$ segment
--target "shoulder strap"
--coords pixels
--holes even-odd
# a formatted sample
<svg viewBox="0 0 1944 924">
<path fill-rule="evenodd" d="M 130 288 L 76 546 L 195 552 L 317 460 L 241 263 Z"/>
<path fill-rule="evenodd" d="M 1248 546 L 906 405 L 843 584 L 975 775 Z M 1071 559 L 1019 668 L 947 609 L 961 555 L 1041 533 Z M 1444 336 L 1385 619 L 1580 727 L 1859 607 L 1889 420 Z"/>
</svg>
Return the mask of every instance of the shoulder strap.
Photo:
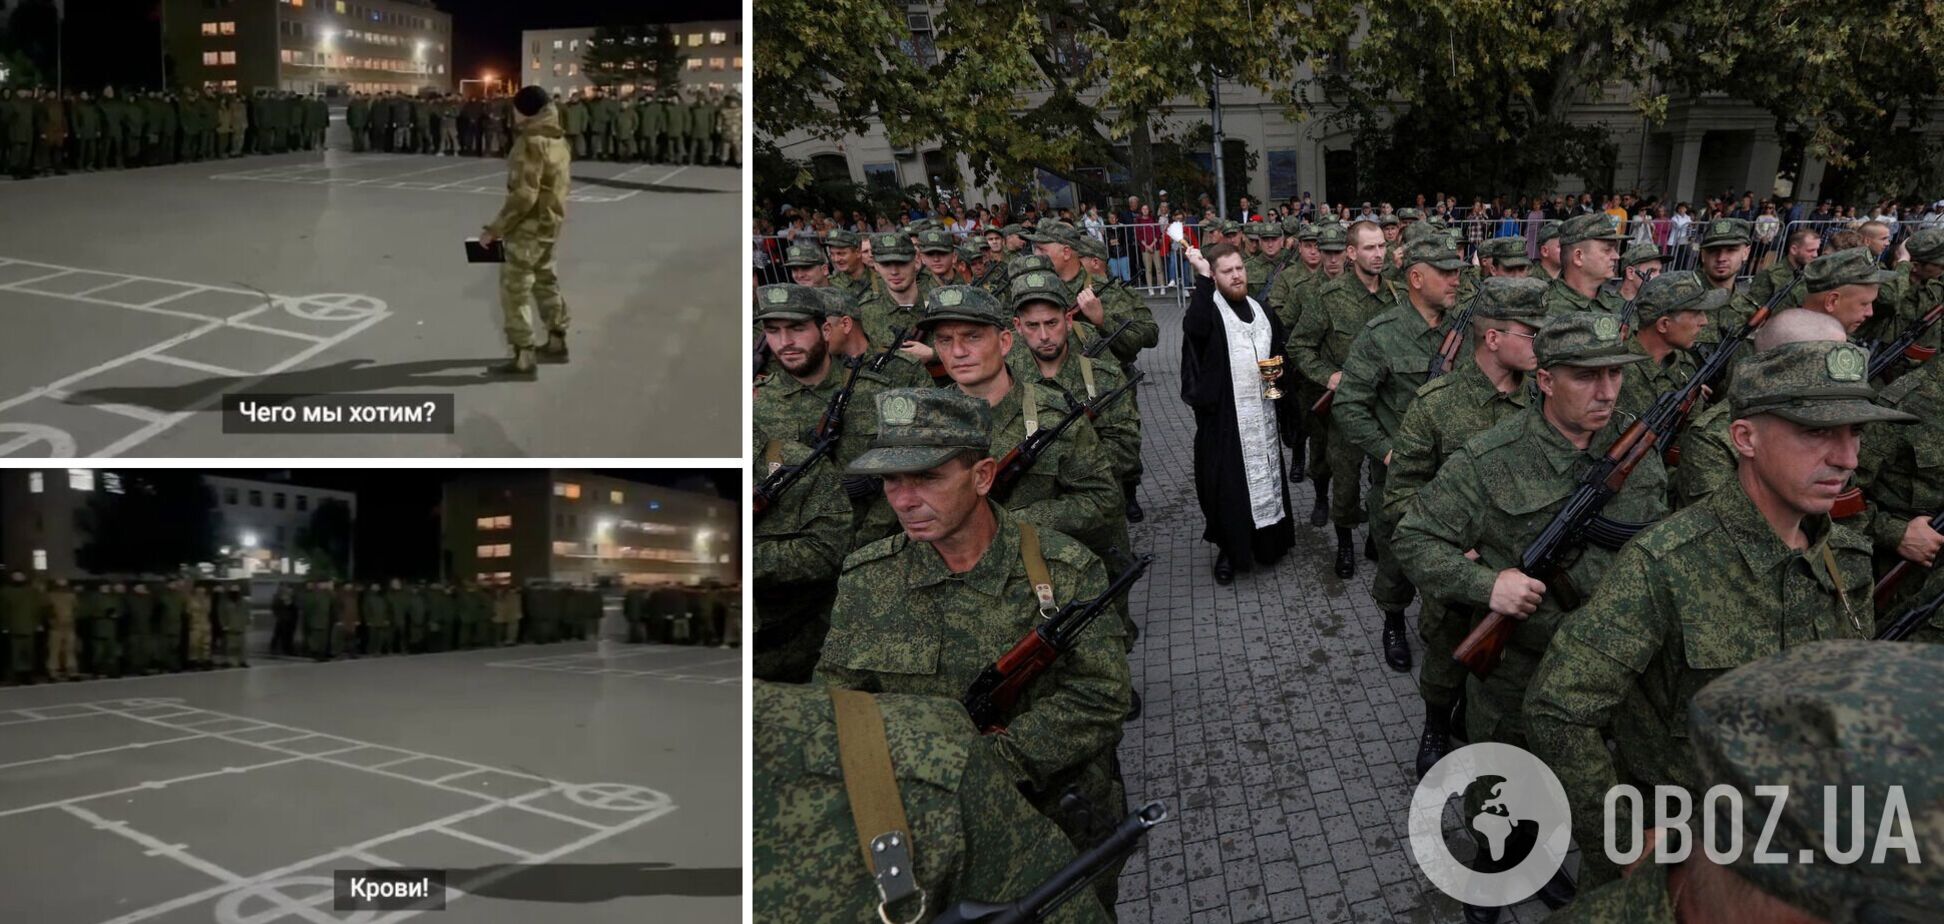
<svg viewBox="0 0 1944 924">
<path fill-rule="evenodd" d="M 1079 366 L 1086 393 L 1089 400 L 1098 397 L 1098 391 L 1094 376 L 1093 365 L 1090 357 L 1083 354 L 1078 357 L 1080 362 Z"/>
<path fill-rule="evenodd" d="M 1051 617 L 1055 609 L 1054 591 L 1050 571 L 1042 554 L 1037 530 L 1032 524 L 1022 521 L 1018 525 L 1020 532 L 1020 551 L 1028 578 L 1033 587 L 1043 617 Z"/>
<path fill-rule="evenodd" d="M 767 471 L 773 474 L 783 465 L 782 448 L 782 440 L 773 438 L 766 443 L 764 450 L 764 459 L 767 466 Z"/>
<path fill-rule="evenodd" d="M 872 872 L 881 897 L 879 915 L 889 924 L 888 907 L 916 894 L 920 902 L 915 922 L 924 916 L 924 894 L 915 881 L 908 824 L 895 779 L 881 712 L 871 694 L 832 687 L 829 691 L 835 714 L 840 760 L 848 799 L 866 866 Z"/>
</svg>

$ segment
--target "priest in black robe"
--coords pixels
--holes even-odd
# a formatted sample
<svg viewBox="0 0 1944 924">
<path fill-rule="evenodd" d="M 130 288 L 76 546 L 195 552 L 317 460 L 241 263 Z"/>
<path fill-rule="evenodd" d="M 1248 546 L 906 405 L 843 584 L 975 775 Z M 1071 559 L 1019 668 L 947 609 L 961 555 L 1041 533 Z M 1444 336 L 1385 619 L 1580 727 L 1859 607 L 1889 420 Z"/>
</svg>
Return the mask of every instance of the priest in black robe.
<svg viewBox="0 0 1944 924">
<path fill-rule="evenodd" d="M 1196 426 L 1193 448 L 1194 482 L 1205 524 L 1203 538 L 1217 546 L 1214 574 L 1218 583 L 1229 584 L 1235 571 L 1275 565 L 1295 542 L 1275 402 L 1264 395 L 1269 383 L 1259 378 L 1259 361 L 1283 356 L 1286 335 L 1276 315 L 1250 297 L 1242 252 L 1226 244 L 1214 244 L 1205 250 L 1187 249 L 1186 257 L 1197 273 L 1183 322 L 1182 397 L 1194 411 Z"/>
</svg>

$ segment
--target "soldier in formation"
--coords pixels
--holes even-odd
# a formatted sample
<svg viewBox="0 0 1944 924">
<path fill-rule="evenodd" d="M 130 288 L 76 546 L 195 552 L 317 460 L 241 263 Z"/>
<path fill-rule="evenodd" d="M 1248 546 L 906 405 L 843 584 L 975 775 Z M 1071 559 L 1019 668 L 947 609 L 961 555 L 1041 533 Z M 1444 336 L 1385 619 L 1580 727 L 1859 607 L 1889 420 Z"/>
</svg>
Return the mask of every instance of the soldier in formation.
<svg viewBox="0 0 1944 924">
<path fill-rule="evenodd" d="M 329 119 L 327 103 L 319 96 L 268 90 L 252 94 L 183 88 L 166 91 L 128 91 L 107 85 L 99 90 L 52 91 L 24 86 L 0 91 L 0 166 L 18 180 L 72 171 L 91 172 L 322 148 Z"/>
</svg>

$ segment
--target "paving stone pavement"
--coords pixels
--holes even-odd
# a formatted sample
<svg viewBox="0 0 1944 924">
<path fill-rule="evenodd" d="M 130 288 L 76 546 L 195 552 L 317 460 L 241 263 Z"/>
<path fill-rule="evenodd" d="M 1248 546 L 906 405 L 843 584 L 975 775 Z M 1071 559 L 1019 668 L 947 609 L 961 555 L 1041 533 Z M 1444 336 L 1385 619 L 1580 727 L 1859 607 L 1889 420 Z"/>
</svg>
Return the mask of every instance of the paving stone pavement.
<svg viewBox="0 0 1944 924">
<path fill-rule="evenodd" d="M 1390 671 L 1378 650 L 1383 617 L 1368 595 L 1375 564 L 1358 557 L 1358 574 L 1347 582 L 1333 575 L 1333 536 L 1306 524 L 1314 493 L 1307 483 L 1290 487 L 1298 543 L 1280 565 L 1217 586 L 1210 571 L 1215 548 L 1201 539 L 1202 522 L 1192 484 L 1192 412 L 1179 398 L 1180 310 L 1171 298 L 1150 300 L 1163 337 L 1139 362 L 1147 377 L 1140 389 L 1145 474 L 1140 497 L 1148 517 L 1133 527 L 1134 546 L 1156 560 L 1130 598 L 1143 631 L 1130 660 L 1144 715 L 1127 725 L 1119 752 L 1130 803 L 1163 800 L 1172 813 L 1124 868 L 1117 911 L 1122 924 L 1272 921 L 1461 921 L 1461 909 L 1419 873 L 1406 842 L 1422 707 L 1413 676 Z M 1544 905 L 1530 900 L 1501 914 L 1501 922 L 1534 922 L 1546 916 Z M 1416 635 L 1413 607 L 1411 638 L 1416 663 L 1426 656 Z"/>
</svg>

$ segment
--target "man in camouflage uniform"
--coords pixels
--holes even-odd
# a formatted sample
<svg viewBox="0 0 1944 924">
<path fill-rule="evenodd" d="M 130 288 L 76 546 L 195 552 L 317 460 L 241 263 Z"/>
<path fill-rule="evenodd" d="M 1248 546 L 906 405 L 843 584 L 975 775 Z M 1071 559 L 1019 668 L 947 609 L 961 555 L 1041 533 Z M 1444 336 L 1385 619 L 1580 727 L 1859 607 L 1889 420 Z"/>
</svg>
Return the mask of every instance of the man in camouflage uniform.
<svg viewBox="0 0 1944 924">
<path fill-rule="evenodd" d="M 67 103 L 58 92 L 46 92 L 38 97 L 34 112 L 34 133 L 35 137 L 34 164 L 37 172 L 52 171 L 58 175 L 65 175 L 67 171 L 66 144 L 69 133 Z"/>
<path fill-rule="evenodd" d="M 1602 312 L 1618 316 L 1624 306 L 1618 296 L 1602 289 L 1603 284 L 1613 276 L 1621 245 L 1627 239 L 1618 229 L 1618 219 L 1602 212 L 1575 216 L 1563 222 L 1558 233 L 1562 273 L 1551 284 L 1547 296 L 1549 316 L 1578 312 Z"/>
<path fill-rule="evenodd" d="M 1752 250 L 1752 226 L 1747 220 L 1733 218 L 1718 218 L 1705 223 L 1697 223 L 1688 233 L 1699 238 L 1699 254 L 1696 269 L 1710 286 L 1731 292 L 1727 308 L 1717 313 L 1714 324 L 1702 332 L 1698 342 L 1710 347 L 1742 326 L 1760 306 L 1747 295 L 1746 287 L 1736 279 Z"/>
<path fill-rule="evenodd" d="M 1421 386 L 1392 438 L 1392 458 L 1384 476 L 1383 513 L 1390 522 L 1397 523 L 1448 458 L 1470 439 L 1529 406 L 1528 375 L 1538 367 L 1531 340 L 1545 320 L 1545 283 L 1537 279 L 1489 277 L 1481 282 L 1481 294 L 1471 317 L 1472 362 L 1458 362 L 1450 372 Z M 1448 750 L 1451 726 L 1463 696 L 1465 670 L 1447 654 L 1456 648 L 1472 624 L 1444 606 L 1432 595 L 1423 595 L 1418 631 L 1427 654 L 1418 685 L 1425 704 L 1425 727 L 1421 734 L 1416 768 L 1420 779 Z"/>
<path fill-rule="evenodd" d="M 720 137 L 719 148 L 719 162 L 727 166 L 741 167 L 742 107 L 742 102 L 739 91 L 731 89 L 718 115 L 717 128 Z"/>
<path fill-rule="evenodd" d="M 693 164 L 689 146 L 690 128 L 690 109 L 675 90 L 665 91 L 662 107 L 665 114 L 666 134 L 670 154 L 669 162 L 684 165 Z"/>
<path fill-rule="evenodd" d="M 564 220 L 570 181 L 569 156 L 557 115 L 544 90 L 537 87 L 522 88 L 518 96 L 516 127 L 519 139 L 508 159 L 508 195 L 498 215 L 482 230 L 481 244 L 503 238 L 505 258 L 501 268 L 500 297 L 504 327 L 514 357 L 496 370 L 503 374 L 529 378 L 535 375 L 535 361 L 564 362 L 568 357 L 566 338 L 570 311 L 560 292 L 555 267 L 555 249 Z M 533 301 L 548 332 L 545 341 L 537 344 L 525 311 L 528 300 Z"/>
<path fill-rule="evenodd" d="M 1346 229 L 1333 221 L 1319 226 L 1303 222 L 1297 232 L 1299 260 L 1293 261 L 1273 280 L 1267 304 L 1292 338 L 1307 308 L 1314 304 L 1322 284 L 1341 275 L 1345 269 Z M 1315 497 L 1309 520 L 1311 527 L 1320 527 L 1328 521 L 1330 471 L 1327 457 L 1329 420 L 1312 414 L 1310 409 L 1323 394 L 1323 388 L 1304 375 L 1287 376 L 1286 396 L 1278 405 L 1278 419 L 1283 425 L 1283 440 L 1293 451 L 1287 477 L 1294 484 L 1308 478 L 1313 484 Z M 1296 358 L 1287 352 L 1293 365 Z"/>
<path fill-rule="evenodd" d="M 1253 242 L 1255 246 L 1254 252 L 1245 257 L 1244 264 L 1251 296 L 1265 304 L 1274 279 L 1283 269 L 1288 257 L 1283 250 L 1284 239 L 1280 224 L 1268 222 L 1250 222 L 1244 225 L 1245 238 Z"/>
<path fill-rule="evenodd" d="M 214 601 L 216 627 L 219 632 L 216 664 L 220 667 L 248 667 L 245 643 L 251 620 L 251 605 L 245 594 L 245 582 L 233 581 L 228 583 L 223 594 Z"/>
<path fill-rule="evenodd" d="M 1041 221 L 1034 231 L 1024 235 L 1038 253 L 1051 261 L 1052 269 L 1066 289 L 1071 303 L 1091 330 L 1082 329 L 1088 338 L 1112 332 L 1129 319 L 1134 323 L 1110 344 L 1111 353 L 1124 363 L 1132 363 L 1142 350 L 1159 344 L 1159 328 L 1150 311 L 1137 294 L 1123 287 L 1110 286 L 1106 277 L 1089 273 L 1081 263 L 1078 247 L 1082 233 L 1064 221 Z"/>
<path fill-rule="evenodd" d="M 762 512 L 755 514 L 755 553 L 754 599 L 756 624 L 754 674 L 758 679 L 794 683 L 807 682 L 818 657 L 828 625 L 828 612 L 844 558 L 852 547 L 853 515 L 835 459 L 826 456 Z M 759 484 L 779 468 L 801 465 L 811 452 L 803 443 L 771 435 L 758 426 L 753 436 L 752 480 Z M 638 634 L 639 619 L 631 620 L 631 640 Z M 871 398 L 864 395 L 858 403 L 875 406 Z"/>
<path fill-rule="evenodd" d="M 1603 283 L 1602 291 L 1618 298 L 1623 303 L 1634 301 L 1643 283 L 1663 272 L 1664 262 L 1657 247 L 1649 243 L 1637 243 L 1629 246 L 1621 253 L 1618 263 L 1620 278 Z"/>
<path fill-rule="evenodd" d="M 1774 293 L 1785 287 L 1795 274 L 1807 266 L 1821 254 L 1822 237 L 1814 227 L 1798 226 L 1787 235 L 1782 258 L 1777 260 L 1766 270 L 1755 274 L 1746 289 L 1749 299 L 1757 305 L 1765 304 Z M 1799 285 L 1777 308 L 1777 310 L 1801 306 L 1805 292 Z"/>
<path fill-rule="evenodd" d="M 1852 336 L 1865 336 L 1864 328 L 1876 313 L 1874 306 L 1883 289 L 1899 281 L 1896 271 L 1880 270 L 1865 250 L 1853 248 L 1819 256 L 1805 268 L 1799 291 L 1807 291 L 1801 307 L 1834 316 Z"/>
<path fill-rule="evenodd" d="M 351 136 L 353 153 L 361 153 L 367 150 L 367 133 L 370 121 L 371 101 L 366 94 L 354 94 L 347 104 L 346 113 L 346 123 Z"/>
<path fill-rule="evenodd" d="M 1533 275 L 1533 265 L 1526 253 L 1524 237 L 1509 236 L 1489 240 L 1480 244 L 1478 248 L 1480 273 L 1482 278 L 1512 277 L 1525 278 Z"/>
<path fill-rule="evenodd" d="M 860 302 L 874 287 L 874 278 L 869 267 L 865 266 L 859 247 L 861 242 L 859 236 L 853 232 L 839 228 L 828 231 L 823 242 L 834 271 L 829 274 L 830 284 L 844 291 Z"/>
<path fill-rule="evenodd" d="M 963 284 L 970 281 L 961 277 L 958 267 L 957 252 L 957 238 L 948 230 L 927 228 L 917 234 L 914 246 L 921 269 L 922 278 L 934 286 Z"/>
<path fill-rule="evenodd" d="M 846 560 L 815 680 L 828 685 L 879 693 L 909 693 L 958 698 L 985 667 L 1008 651 L 1054 607 L 1101 594 L 1108 579 L 1100 561 L 1075 538 L 1020 517 L 987 496 L 998 467 L 990 455 L 991 410 L 985 400 L 950 389 L 889 390 L 879 396 L 880 433 L 871 450 L 853 462 L 848 472 L 884 478 L 884 491 L 902 526 L 900 533 L 859 548 Z M 1077 645 L 1034 682 L 1005 721 L 1006 732 L 981 739 L 997 756 L 1012 782 L 1024 786 L 1040 812 L 1057 821 L 1075 847 L 1095 843 L 1124 811 L 1125 798 L 1113 756 L 1132 695 L 1121 623 L 1098 620 L 1079 636 Z M 1117 884 L 1111 872 L 1097 886 L 1105 904 L 1111 906 Z M 1085 808 L 1061 797 L 1072 787 Z"/>
<path fill-rule="evenodd" d="M 1944 750 L 1944 713 L 1937 695 L 1937 678 L 1944 673 L 1944 647 L 1883 645 L 1856 641 L 1809 642 L 1728 672 L 1696 693 L 1681 730 L 1693 746 L 1696 779 L 1711 788 L 1724 787 L 1739 796 L 1740 816 L 1712 818 L 1764 836 L 1762 850 L 1787 859 L 1780 863 L 1761 862 L 1754 849 L 1735 851 L 1724 865 L 1697 849 L 1678 862 L 1663 864 L 1646 857 L 1623 880 L 1588 892 L 1549 921 L 1565 924 L 1674 924 L 1678 921 L 1923 921 L 1933 919 L 1944 882 L 1934 858 L 1944 847 L 1944 777 L 1934 769 Z M 1884 862 L 1832 863 L 1824 832 L 1860 831 L 1881 821 L 1886 833 L 1890 816 L 1876 813 L 1895 796 L 1910 809 L 1896 830 L 1911 837 L 1897 847 L 1878 841 Z M 1647 831 L 1646 850 L 1672 834 L 1660 829 Z M 1787 798 L 1774 798 L 1772 787 L 1786 790 Z"/>
<path fill-rule="evenodd" d="M 45 594 L 47 649 L 45 668 L 47 679 L 57 682 L 80 679 L 77 628 L 77 597 L 65 577 L 55 580 Z"/>
<path fill-rule="evenodd" d="M 185 660 L 190 667 L 199 670 L 210 670 L 213 666 L 211 651 L 214 628 L 214 601 L 207 585 L 192 582 L 185 608 Z"/>
<path fill-rule="evenodd" d="M 34 156 L 36 134 L 35 129 L 35 105 L 31 90 L 23 86 L 9 90 L 10 98 L 0 105 L 0 140 L 4 140 L 6 155 L 4 165 L 15 179 L 29 179 L 39 171 Z"/>
<path fill-rule="evenodd" d="M 1441 234 L 1420 235 L 1404 248 L 1404 276 L 1396 302 L 1372 318 L 1354 337 L 1344 360 L 1332 417 L 1342 437 L 1369 458 L 1372 472 L 1369 500 L 1370 538 L 1377 553 L 1378 568 L 1371 594 L 1384 614 L 1382 649 L 1387 666 L 1405 673 L 1412 667 L 1404 614 L 1415 595 L 1389 547 L 1395 523 L 1383 510 L 1384 475 L 1392 459 L 1391 440 L 1419 389 L 1428 382 L 1428 371 L 1444 339 L 1445 314 L 1456 306 L 1462 257 Z"/>
<path fill-rule="evenodd" d="M 332 605 L 334 596 L 329 579 L 308 583 L 299 601 L 300 615 L 303 627 L 303 643 L 300 652 L 316 661 L 329 660 L 332 656 Z"/>
<path fill-rule="evenodd" d="M 123 653 L 120 642 L 120 595 L 114 592 L 111 585 L 103 583 L 84 588 L 78 603 L 78 619 L 85 628 L 86 635 L 84 663 L 87 673 L 93 677 L 121 677 Z"/>
<path fill-rule="evenodd" d="M 1870 538 L 1875 552 L 1875 571 L 1879 577 L 1900 564 L 1911 563 L 1912 571 L 1900 581 L 1878 621 L 1890 622 L 1906 608 L 1944 593 L 1944 569 L 1936 568 L 1940 548 L 1944 548 L 1944 536 L 1929 521 L 1944 512 L 1944 362 L 1932 360 L 1884 389 L 1877 403 L 1917 417 L 1915 425 L 1871 424 L 1864 432 L 1855 480 L 1868 502 L 1864 514 L 1843 523 Z M 1944 613 L 1943 609 L 1910 638 L 1917 641 L 1944 642 Z"/>
<path fill-rule="evenodd" d="M 636 156 L 636 139 L 639 129 L 639 112 L 632 98 L 619 101 L 615 117 L 613 142 L 615 159 L 623 161 L 633 161 Z"/>
<path fill-rule="evenodd" d="M 154 662 L 164 672 L 179 672 L 184 668 L 189 596 L 186 579 L 178 579 L 163 582 L 156 604 L 156 629 L 152 640 Z"/>
<path fill-rule="evenodd" d="M 696 163 L 710 164 L 715 148 L 714 138 L 718 109 L 710 95 L 701 89 L 696 89 L 690 112 L 691 160 Z"/>
<path fill-rule="evenodd" d="M 1617 410 L 1630 417 L 1642 417 L 1661 394 L 1684 385 L 1700 368 L 1692 349 L 1701 331 L 1710 325 L 1711 313 L 1722 308 L 1729 299 L 1729 292 L 1709 287 L 1699 275 L 1689 270 L 1654 276 L 1634 295 L 1634 326 L 1630 347 L 1648 359 L 1626 375 Z"/>
<path fill-rule="evenodd" d="M 1348 355 L 1352 341 L 1370 320 L 1397 303 L 1396 285 L 1383 278 L 1385 244 L 1379 227 L 1373 222 L 1358 222 L 1348 227 L 1345 240 L 1352 271 L 1320 283 L 1308 305 L 1299 306 L 1296 328 L 1290 334 L 1286 350 L 1298 369 L 1316 387 L 1318 400 L 1324 390 L 1334 395 L 1342 377 L 1341 364 Z M 1355 555 L 1351 530 L 1365 522 L 1361 480 L 1365 454 L 1343 434 L 1333 415 L 1322 416 L 1311 440 L 1322 438 L 1327 465 L 1320 474 L 1311 466 L 1320 507 L 1326 494 L 1336 537 L 1336 574 L 1344 579 L 1354 575 Z M 1318 516 L 1313 510 L 1310 521 L 1317 525 Z"/>
<path fill-rule="evenodd" d="M 1917 231 L 1906 240 L 1904 245 L 1910 258 L 1902 270 L 1905 275 L 1894 299 L 1884 297 L 1892 294 L 1888 287 L 1880 294 L 1876 310 L 1878 314 L 1895 318 L 1894 330 L 1882 339 L 1894 339 L 1918 323 L 1933 307 L 1944 303 L 1944 227 L 1933 227 Z M 1944 320 L 1934 324 L 1914 344 L 1922 357 L 1927 349 L 1933 357 L 1944 346 Z M 1889 371 L 1893 378 L 1908 364 L 1899 363 Z"/>
<path fill-rule="evenodd" d="M 29 583 L 24 572 L 14 571 L 9 575 L 7 583 L 0 587 L 0 657 L 0 684 L 22 684 L 35 682 L 35 664 L 38 635 L 45 630 L 42 615 L 46 604 L 41 591 Z"/>
<path fill-rule="evenodd" d="M 660 162 L 662 158 L 662 142 L 666 125 L 666 113 L 664 107 L 652 97 L 644 93 L 637 95 L 636 106 L 638 116 L 637 131 L 637 148 L 640 159 L 646 162 Z"/>
<path fill-rule="evenodd" d="M 1621 550 L 1584 609 L 1564 619 L 1533 679 L 1527 705 L 1531 750 L 1557 773 L 1572 803 L 1575 835 L 1582 845 L 1599 845 L 1602 797 L 1619 779 L 1602 736 L 1611 734 L 1619 763 L 1636 786 L 1679 785 L 1701 792 L 1683 722 L 1694 692 L 1727 670 L 1793 646 L 1828 638 L 1869 639 L 1875 632 L 1869 539 L 1829 520 L 1828 512 L 1856 464 L 1860 424 L 1915 419 L 1872 403 L 1864 350 L 1846 343 L 1812 341 L 1787 344 L 1760 354 L 1737 376 L 1728 399 L 1735 413 L 1730 435 L 1739 460 L 1738 483 L 1648 529 Z M 1613 878 L 1615 870 L 1596 849 L 1583 853 L 1583 877 L 1594 884 Z"/>
<path fill-rule="evenodd" d="M 909 236 L 901 232 L 889 232 L 870 235 L 872 257 L 880 278 L 880 284 L 858 298 L 859 312 L 866 336 L 875 344 L 889 344 L 895 330 L 903 329 L 908 346 L 901 349 L 901 353 L 915 361 L 928 362 L 936 357 L 930 347 L 917 341 L 916 330 L 926 298 L 936 286 L 922 277 Z"/>
<path fill-rule="evenodd" d="M 823 688 L 758 682 L 753 691 L 752 758 L 756 804 L 753 836 L 753 904 L 757 918 L 782 924 L 869 920 L 879 908 L 893 920 L 909 920 L 914 913 L 935 914 L 962 901 L 1001 902 L 1022 898 L 1073 859 L 1073 852 L 1054 824 L 1038 814 L 1014 787 L 1014 773 L 991 738 L 979 736 L 954 698 L 882 694 L 869 698 L 879 715 L 884 743 L 915 857 L 915 885 L 923 894 L 886 906 L 872 875 L 859 856 L 859 836 L 840 753 L 858 745 L 839 738 L 831 693 Z M 1051 920 L 1071 924 L 1109 921 L 1092 894 L 1076 894 Z"/>
<path fill-rule="evenodd" d="M 69 114 L 71 133 L 75 150 L 75 166 L 78 171 L 91 172 L 100 169 L 100 146 L 103 127 L 100 107 L 94 102 L 90 93 L 84 90 L 70 103 Z"/>
</svg>

